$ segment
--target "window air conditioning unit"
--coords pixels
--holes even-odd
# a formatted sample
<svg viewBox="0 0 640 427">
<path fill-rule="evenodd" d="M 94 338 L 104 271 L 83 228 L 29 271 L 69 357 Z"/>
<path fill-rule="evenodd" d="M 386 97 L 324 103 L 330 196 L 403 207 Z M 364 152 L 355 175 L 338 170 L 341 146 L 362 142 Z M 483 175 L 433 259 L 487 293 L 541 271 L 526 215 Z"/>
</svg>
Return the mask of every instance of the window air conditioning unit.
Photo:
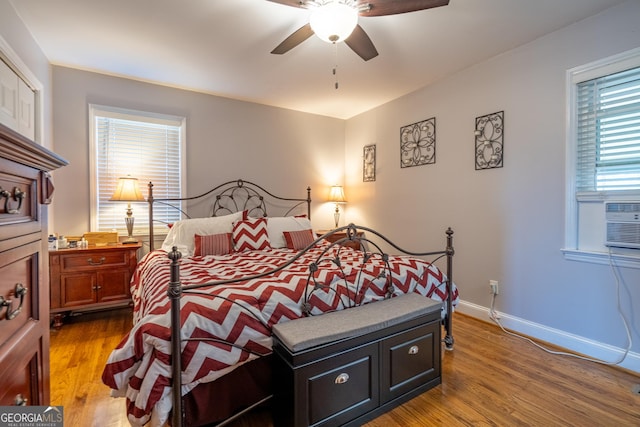
<svg viewBox="0 0 640 427">
<path fill-rule="evenodd" d="M 606 218 L 606 240 L 605 245 L 611 247 L 631 248 L 640 249 L 640 202 L 605 202 Z"/>
</svg>

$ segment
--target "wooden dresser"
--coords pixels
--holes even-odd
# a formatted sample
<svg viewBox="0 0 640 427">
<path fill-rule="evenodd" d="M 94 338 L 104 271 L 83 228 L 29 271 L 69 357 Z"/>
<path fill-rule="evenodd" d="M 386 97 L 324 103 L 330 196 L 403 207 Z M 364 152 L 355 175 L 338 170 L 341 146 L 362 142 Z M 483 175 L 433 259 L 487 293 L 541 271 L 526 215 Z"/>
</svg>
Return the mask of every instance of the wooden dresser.
<svg viewBox="0 0 640 427">
<path fill-rule="evenodd" d="M 68 164 L 64 159 L 5 126 L 0 124 L 0 406 L 21 405 L 48 405 L 50 400 L 49 387 L 49 301 L 47 247 L 47 208 L 53 193 L 53 186 L 48 172 Z"/>
<path fill-rule="evenodd" d="M 137 263 L 137 252 L 141 247 L 141 243 L 135 244 L 122 244 L 103 246 L 91 246 L 87 248 L 62 249 L 49 252 L 50 286 L 51 300 L 50 312 L 54 315 L 54 327 L 61 327 L 64 313 L 111 308 L 125 306 L 131 304 L 130 281 Z"/>
</svg>

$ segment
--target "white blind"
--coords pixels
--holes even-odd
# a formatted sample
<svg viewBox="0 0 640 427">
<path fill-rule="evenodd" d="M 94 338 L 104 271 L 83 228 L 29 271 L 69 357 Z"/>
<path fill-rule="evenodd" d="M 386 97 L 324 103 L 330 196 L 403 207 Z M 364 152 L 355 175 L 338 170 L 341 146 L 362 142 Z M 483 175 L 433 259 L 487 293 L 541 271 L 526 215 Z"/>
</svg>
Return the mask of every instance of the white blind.
<svg viewBox="0 0 640 427">
<path fill-rule="evenodd" d="M 623 71 L 577 84 L 577 174 L 576 187 L 577 191 L 608 191 L 640 189 L 640 67 Z"/>
<path fill-rule="evenodd" d="M 154 198 L 181 198 L 181 159 L 183 134 L 181 121 L 159 120 L 146 115 L 124 114 L 97 110 L 93 116 L 94 120 L 96 205 L 95 210 L 95 231 L 108 231 L 116 228 L 122 234 L 126 234 L 125 221 L 127 202 L 109 201 L 115 191 L 118 178 L 129 175 L 138 179 L 141 192 L 146 199 L 148 191 L 148 182 L 153 182 Z M 134 234 L 146 234 L 148 230 L 148 206 L 146 202 L 134 202 L 132 206 L 134 219 Z M 171 223 L 180 219 L 181 215 L 180 211 L 163 205 L 154 204 L 154 219 L 166 223 Z M 173 204 L 180 208 L 180 204 Z"/>
</svg>

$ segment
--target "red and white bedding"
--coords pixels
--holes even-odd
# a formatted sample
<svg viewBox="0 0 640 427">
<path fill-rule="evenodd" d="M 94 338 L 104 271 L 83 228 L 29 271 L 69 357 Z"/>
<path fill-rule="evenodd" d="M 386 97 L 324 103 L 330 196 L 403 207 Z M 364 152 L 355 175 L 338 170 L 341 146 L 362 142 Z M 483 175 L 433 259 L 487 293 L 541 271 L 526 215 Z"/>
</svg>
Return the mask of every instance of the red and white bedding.
<svg viewBox="0 0 640 427">
<path fill-rule="evenodd" d="M 103 382 L 113 389 L 113 396 L 126 396 L 129 421 L 134 425 L 162 425 L 167 420 L 171 407 L 170 368 L 170 304 L 167 295 L 170 262 L 165 251 L 156 251 L 146 255 L 140 263 L 132 280 L 132 292 L 134 304 L 134 327 L 110 356 L 103 373 Z M 216 338 L 265 354 L 271 352 L 271 325 L 301 317 L 301 306 L 309 275 L 309 266 L 327 245 L 324 241 L 286 268 L 273 275 L 234 284 L 202 288 L 206 295 L 184 294 L 181 303 L 182 338 Z M 355 282 L 359 282 L 358 304 L 384 299 L 386 278 L 380 277 L 384 266 L 379 256 L 374 256 L 360 273 L 362 253 L 343 247 L 340 253 L 341 268 L 330 262 L 323 262 L 316 276 L 319 283 L 337 285 L 339 292 L 316 292 L 311 301 L 314 313 L 340 309 L 339 298 L 345 301 L 354 297 Z M 185 257 L 181 260 L 180 273 L 182 285 L 189 285 L 248 276 L 271 270 L 289 260 L 297 252 L 286 249 L 267 249 L 219 256 Z M 225 344 L 212 342 L 183 342 L 183 395 L 200 383 L 213 381 L 241 364 L 257 357 Z M 391 256 L 389 260 L 396 294 L 415 292 L 440 301 L 447 297 L 443 274 L 434 266 L 417 258 Z M 458 290 L 454 288 L 454 306 L 458 301 Z"/>
</svg>

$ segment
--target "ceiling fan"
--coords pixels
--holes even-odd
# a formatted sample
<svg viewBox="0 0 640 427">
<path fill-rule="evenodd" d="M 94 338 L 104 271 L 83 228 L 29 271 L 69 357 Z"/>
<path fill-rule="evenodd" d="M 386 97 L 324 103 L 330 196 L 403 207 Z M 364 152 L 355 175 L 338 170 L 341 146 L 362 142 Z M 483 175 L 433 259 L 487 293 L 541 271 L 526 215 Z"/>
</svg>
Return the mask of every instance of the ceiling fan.
<svg viewBox="0 0 640 427">
<path fill-rule="evenodd" d="M 327 0 L 268 0 L 273 2 L 295 7 L 305 8 L 310 10 L 309 22 L 290 35 L 270 53 L 275 54 L 283 54 L 305 41 L 314 34 L 326 41 L 334 44 L 343 41 L 366 62 L 379 55 L 373 43 L 365 31 L 358 23 L 358 17 L 384 16 L 411 12 L 448 5 L 449 0 Z"/>
</svg>

